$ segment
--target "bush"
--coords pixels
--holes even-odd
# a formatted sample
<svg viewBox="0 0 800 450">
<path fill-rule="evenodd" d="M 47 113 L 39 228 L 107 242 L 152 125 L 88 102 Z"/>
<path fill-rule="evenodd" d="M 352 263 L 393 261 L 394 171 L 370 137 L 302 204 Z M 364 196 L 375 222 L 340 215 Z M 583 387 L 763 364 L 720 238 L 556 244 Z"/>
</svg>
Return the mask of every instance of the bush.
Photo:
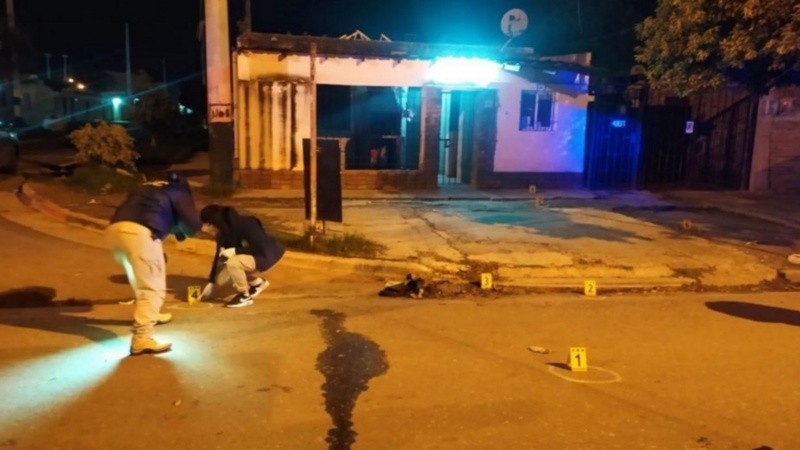
<svg viewBox="0 0 800 450">
<path fill-rule="evenodd" d="M 78 162 L 86 162 L 113 168 L 122 168 L 136 173 L 135 160 L 140 156 L 133 148 L 133 139 L 123 127 L 118 125 L 109 125 L 102 121 L 95 126 L 88 124 L 70 133 L 69 138 L 78 150 L 76 158 Z"/>
</svg>

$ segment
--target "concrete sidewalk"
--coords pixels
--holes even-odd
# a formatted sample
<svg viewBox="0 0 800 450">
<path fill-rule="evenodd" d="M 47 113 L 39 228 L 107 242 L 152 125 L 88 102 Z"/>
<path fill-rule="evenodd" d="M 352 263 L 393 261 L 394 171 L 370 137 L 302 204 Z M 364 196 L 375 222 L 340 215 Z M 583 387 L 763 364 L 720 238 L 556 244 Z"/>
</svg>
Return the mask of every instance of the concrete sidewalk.
<svg viewBox="0 0 800 450">
<path fill-rule="evenodd" d="M 374 191 L 343 191 L 343 223 L 325 223 L 327 234 L 358 233 L 387 247 L 386 253 L 373 260 L 321 256 L 290 251 L 288 257 L 321 268 L 335 264 L 396 279 L 399 273 L 414 272 L 428 279 L 458 279 L 477 282 L 481 273 L 492 273 L 496 285 L 537 289 L 553 288 L 582 290 L 586 280 L 596 281 L 599 289 L 610 288 L 770 289 L 780 285 L 782 274 L 796 269 L 785 260 L 788 254 L 799 252 L 800 209 L 793 196 L 776 197 L 737 192 L 670 192 L 662 196 L 646 192 L 548 191 L 532 193 L 527 190 L 481 191 L 457 184 L 432 191 L 398 192 Z M 302 235 L 306 226 L 302 190 L 240 190 L 224 202 Z M 26 183 L 21 198 L 39 210 L 84 226 L 102 228 L 108 218 L 82 216 L 38 196 L 35 183 Z M 186 173 L 195 187 L 207 183 L 200 159 L 172 168 Z M 191 244 L 193 251 L 212 252 L 201 244 Z"/>
</svg>

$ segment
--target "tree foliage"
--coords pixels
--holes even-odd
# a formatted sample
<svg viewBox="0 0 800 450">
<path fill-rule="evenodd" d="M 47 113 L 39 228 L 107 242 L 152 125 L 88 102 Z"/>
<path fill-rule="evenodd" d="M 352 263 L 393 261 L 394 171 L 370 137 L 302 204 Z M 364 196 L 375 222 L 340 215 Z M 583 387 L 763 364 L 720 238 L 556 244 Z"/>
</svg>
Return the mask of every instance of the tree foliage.
<svg viewBox="0 0 800 450">
<path fill-rule="evenodd" d="M 705 88 L 720 86 L 729 81 L 741 83 L 753 92 L 762 93 L 785 78 L 785 74 L 800 61 L 800 4 L 795 0 L 660 0 L 654 16 L 649 17 L 637 26 L 637 34 L 642 43 L 636 50 L 635 60 L 645 66 L 648 79 L 653 85 L 671 89 L 680 94 L 686 94 Z"/>
<path fill-rule="evenodd" d="M 88 124 L 81 128 L 76 130 L 69 134 L 70 139 L 76 147 L 78 151 L 76 158 L 78 162 L 88 162 L 111 168 L 122 168 L 136 172 L 135 161 L 139 156 L 133 149 L 133 139 L 122 126 L 114 124 L 110 125 L 101 121 L 95 126 Z"/>
<path fill-rule="evenodd" d="M 180 117 L 178 104 L 176 100 L 172 97 L 163 89 L 159 89 L 140 96 L 140 100 L 135 111 L 135 121 L 143 128 L 159 138 L 171 135 L 175 133 L 179 127 Z"/>
</svg>

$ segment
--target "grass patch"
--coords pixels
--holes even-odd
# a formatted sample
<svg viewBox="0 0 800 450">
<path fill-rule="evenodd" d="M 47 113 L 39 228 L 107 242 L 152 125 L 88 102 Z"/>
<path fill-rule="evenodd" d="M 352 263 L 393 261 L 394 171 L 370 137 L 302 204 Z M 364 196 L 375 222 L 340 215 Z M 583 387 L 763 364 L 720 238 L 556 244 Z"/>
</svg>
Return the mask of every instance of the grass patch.
<svg viewBox="0 0 800 450">
<path fill-rule="evenodd" d="M 89 164 L 75 169 L 71 176 L 65 180 L 66 184 L 93 194 L 120 193 L 128 192 L 144 180 L 140 174 L 128 174 L 101 165 Z"/>
<path fill-rule="evenodd" d="M 353 233 L 346 233 L 340 236 L 329 236 L 317 235 L 315 239 L 315 246 L 324 253 L 337 256 L 375 257 L 381 254 L 386 250 L 385 246 L 369 239 L 362 235 Z"/>
<path fill-rule="evenodd" d="M 271 230 L 270 234 L 287 248 L 292 250 L 337 256 L 371 258 L 381 255 L 387 248 L 383 245 L 371 240 L 360 234 L 354 233 L 348 233 L 338 236 L 329 236 L 317 234 L 315 237 L 314 247 L 312 248 L 310 242 L 310 234 L 308 233 L 302 236 Z"/>
</svg>

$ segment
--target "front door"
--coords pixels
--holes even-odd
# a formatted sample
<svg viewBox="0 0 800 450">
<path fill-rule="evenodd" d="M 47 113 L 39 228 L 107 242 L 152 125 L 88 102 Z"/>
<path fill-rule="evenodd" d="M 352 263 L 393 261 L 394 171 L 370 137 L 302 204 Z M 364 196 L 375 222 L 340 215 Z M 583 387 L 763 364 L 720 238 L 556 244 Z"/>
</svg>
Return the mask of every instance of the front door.
<svg viewBox="0 0 800 450">
<path fill-rule="evenodd" d="M 441 115 L 439 135 L 438 184 L 441 185 L 469 183 L 471 178 L 473 137 L 474 135 L 475 91 L 465 90 L 443 90 L 441 104 Z"/>
</svg>

